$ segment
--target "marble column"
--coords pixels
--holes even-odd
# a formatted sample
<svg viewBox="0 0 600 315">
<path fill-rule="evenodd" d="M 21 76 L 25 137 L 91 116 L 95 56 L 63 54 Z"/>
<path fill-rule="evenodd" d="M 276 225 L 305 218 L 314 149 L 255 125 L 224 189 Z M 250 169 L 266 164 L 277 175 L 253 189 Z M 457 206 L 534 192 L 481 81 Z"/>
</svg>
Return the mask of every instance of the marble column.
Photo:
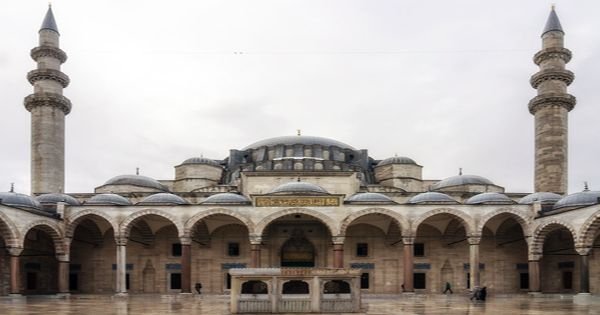
<svg viewBox="0 0 600 315">
<path fill-rule="evenodd" d="M 403 281 L 404 288 L 404 292 L 414 292 L 414 247 L 414 237 L 403 237 L 403 265 L 404 283 Z"/>
<path fill-rule="evenodd" d="M 470 286 L 471 290 L 475 290 L 475 289 L 480 287 L 480 267 L 479 269 L 480 261 L 479 248 L 481 237 L 479 236 L 472 236 L 468 238 L 470 253 Z"/>
<path fill-rule="evenodd" d="M 589 255 L 592 248 L 587 248 L 581 247 L 583 248 L 577 248 L 576 250 L 580 256 L 580 289 L 579 294 L 590 294 L 590 287 L 589 264 Z"/>
<path fill-rule="evenodd" d="M 116 295 L 127 295 L 126 278 L 127 271 L 126 268 L 126 250 L 127 238 L 116 238 L 116 250 L 117 248 L 116 257 Z"/>
<path fill-rule="evenodd" d="M 261 245 L 259 244 L 250 244 L 251 258 L 250 267 L 253 268 L 260 268 L 261 249 Z"/>
<path fill-rule="evenodd" d="M 11 295 L 20 295 L 21 293 L 20 286 L 21 282 L 20 271 L 20 255 L 24 248 L 18 248 L 12 247 L 7 249 L 10 255 L 10 289 L 9 291 Z"/>
<path fill-rule="evenodd" d="M 333 237 L 333 268 L 344 268 L 343 255 L 344 257 L 344 237 L 342 236 L 335 236 L 337 237 Z"/>
<path fill-rule="evenodd" d="M 56 257 L 58 261 L 58 294 L 64 295 L 70 293 L 69 282 L 69 274 L 70 258 L 68 254 L 57 254 Z"/>
<path fill-rule="evenodd" d="M 537 293 L 541 292 L 540 269 L 540 257 L 536 257 L 534 258 L 529 260 L 528 264 L 529 284 L 529 292 L 532 293 Z"/>
<path fill-rule="evenodd" d="M 181 258 L 181 293 L 191 293 L 192 288 L 191 283 L 191 256 L 192 258 L 191 251 L 191 238 L 181 238 L 182 253 Z"/>
</svg>

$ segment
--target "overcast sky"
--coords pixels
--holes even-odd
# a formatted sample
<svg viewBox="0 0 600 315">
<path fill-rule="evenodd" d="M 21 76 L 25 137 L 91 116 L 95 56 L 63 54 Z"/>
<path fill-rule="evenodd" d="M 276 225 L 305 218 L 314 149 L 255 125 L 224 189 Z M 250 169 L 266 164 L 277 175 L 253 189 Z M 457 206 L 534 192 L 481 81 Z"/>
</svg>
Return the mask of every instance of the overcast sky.
<svg viewBox="0 0 600 315">
<path fill-rule="evenodd" d="M 297 133 L 332 138 L 368 151 L 375 160 L 397 155 L 409 156 L 422 165 L 425 179 L 440 179 L 457 174 L 460 166 L 466 174 L 482 175 L 511 192 L 530 192 L 533 188 L 533 118 L 526 106 L 536 92 L 529 84 L 529 77 L 538 70 L 531 58 L 541 47 L 540 36 L 553 1 L 566 34 L 566 45 L 575 55 L 567 67 L 577 75 L 569 90 L 579 101 L 570 115 L 569 154 L 569 192 L 581 191 L 585 180 L 590 182 L 590 189 L 600 190 L 600 84 L 600 0 L 413 1 L 338 0 L 207 1 L 55 0 L 53 8 L 61 36 L 61 47 L 70 56 L 62 69 L 72 80 L 64 93 L 74 104 L 66 125 L 66 192 L 91 192 L 114 175 L 133 174 L 138 166 L 142 174 L 159 179 L 173 179 L 175 166 L 187 158 L 202 155 L 220 160 L 228 155 L 229 149 L 240 149 L 260 139 Z M 0 133 L 3 139 L 0 168 L 0 191 L 8 190 L 13 181 L 18 192 L 29 193 L 30 179 L 30 115 L 23 106 L 23 98 L 33 92 L 24 75 L 35 67 L 28 51 L 37 45 L 37 34 L 47 8 L 47 1 L 1 0 L 0 5 Z"/>
</svg>

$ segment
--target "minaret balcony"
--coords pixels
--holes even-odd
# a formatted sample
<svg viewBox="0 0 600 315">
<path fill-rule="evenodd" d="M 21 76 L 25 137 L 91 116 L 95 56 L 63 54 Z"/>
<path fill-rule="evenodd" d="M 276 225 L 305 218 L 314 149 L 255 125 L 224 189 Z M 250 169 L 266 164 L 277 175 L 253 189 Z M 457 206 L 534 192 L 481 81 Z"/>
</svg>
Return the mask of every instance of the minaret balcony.
<svg viewBox="0 0 600 315">
<path fill-rule="evenodd" d="M 566 64 L 572 59 L 572 54 L 570 50 L 566 48 L 551 47 L 543 49 L 535 54 L 533 59 L 535 64 L 539 66 L 543 62 L 548 59 L 557 58 L 562 59 Z"/>
<path fill-rule="evenodd" d="M 36 61 L 41 57 L 51 57 L 55 58 L 59 60 L 61 64 L 65 62 L 67 59 L 67 55 L 64 51 L 57 47 L 44 45 L 45 46 L 42 46 L 36 47 L 31 50 L 30 55 L 34 61 Z"/>
<path fill-rule="evenodd" d="M 71 110 L 71 104 L 70 100 L 62 95 L 54 93 L 47 93 L 40 93 L 32 94 L 28 96 L 24 99 L 24 105 L 27 110 L 31 112 L 33 108 L 41 106 L 49 106 L 56 107 L 62 110 L 65 115 L 69 114 Z"/>
<path fill-rule="evenodd" d="M 535 97 L 529 102 L 529 110 L 531 114 L 535 114 L 539 110 L 546 107 L 555 106 L 560 106 L 566 108 L 569 112 L 575 107 L 576 103 L 576 98 L 570 94 L 554 93 L 545 93 L 547 94 L 542 94 Z"/>
<path fill-rule="evenodd" d="M 52 80 L 57 82 L 62 85 L 63 88 L 66 88 L 69 84 L 70 81 L 68 76 L 60 71 L 52 69 L 37 69 L 29 72 L 27 76 L 28 81 L 33 85 L 36 82 L 42 80 Z"/>
</svg>

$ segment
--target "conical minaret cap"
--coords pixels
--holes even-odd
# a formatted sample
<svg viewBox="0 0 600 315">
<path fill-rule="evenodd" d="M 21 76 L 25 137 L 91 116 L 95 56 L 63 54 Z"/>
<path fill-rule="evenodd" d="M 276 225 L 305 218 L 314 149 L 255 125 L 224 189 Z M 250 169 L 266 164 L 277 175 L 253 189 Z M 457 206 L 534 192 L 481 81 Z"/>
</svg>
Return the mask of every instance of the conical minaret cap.
<svg viewBox="0 0 600 315">
<path fill-rule="evenodd" d="M 55 31 L 53 32 L 59 33 L 55 19 L 52 10 L 51 6 L 49 6 L 41 27 L 40 31 L 45 29 Z"/>
<path fill-rule="evenodd" d="M 548 18 L 544 29 L 542 33 L 542 37 L 545 33 L 552 31 L 559 31 L 563 33 L 564 33 L 561 24 L 554 8 L 553 6 L 552 9 Z"/>
</svg>

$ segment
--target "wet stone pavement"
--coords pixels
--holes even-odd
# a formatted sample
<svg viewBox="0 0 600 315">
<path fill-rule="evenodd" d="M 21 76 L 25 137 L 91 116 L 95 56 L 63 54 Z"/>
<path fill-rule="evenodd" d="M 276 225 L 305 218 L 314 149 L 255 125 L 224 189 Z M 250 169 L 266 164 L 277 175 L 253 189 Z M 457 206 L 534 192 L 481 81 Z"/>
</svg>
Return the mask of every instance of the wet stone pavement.
<svg viewBox="0 0 600 315">
<path fill-rule="evenodd" d="M 372 296 L 363 297 L 363 312 L 358 314 L 380 315 L 395 314 L 542 314 L 600 314 L 600 297 L 594 296 L 583 301 L 568 295 L 544 295 L 540 297 L 532 297 L 527 295 L 491 296 L 486 302 L 478 302 L 470 301 L 466 295 L 453 294 L 455 295 L 417 295 L 411 296 L 401 295 L 376 297 Z M 126 298 L 117 298 L 106 295 L 74 295 L 69 298 L 64 299 L 47 296 L 31 297 L 16 299 L 5 297 L 0 298 L 0 315 L 47 314 L 65 315 L 76 314 L 93 315 L 97 314 L 118 315 L 190 314 L 229 314 L 229 296 L 201 296 L 157 295 L 132 295 Z"/>
</svg>

